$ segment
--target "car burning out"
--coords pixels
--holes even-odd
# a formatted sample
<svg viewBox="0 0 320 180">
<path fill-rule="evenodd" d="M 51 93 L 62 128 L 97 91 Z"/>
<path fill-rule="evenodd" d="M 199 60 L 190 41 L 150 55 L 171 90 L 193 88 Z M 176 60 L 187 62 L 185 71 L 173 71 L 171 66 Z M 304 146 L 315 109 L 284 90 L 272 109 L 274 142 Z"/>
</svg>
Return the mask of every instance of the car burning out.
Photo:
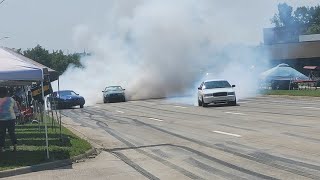
<svg viewBox="0 0 320 180">
<path fill-rule="evenodd" d="M 63 90 L 61 91 L 57 91 L 48 97 L 47 101 L 50 103 L 51 107 L 58 109 L 64 108 L 68 108 L 76 106 L 80 106 L 80 108 L 83 108 L 85 103 L 85 99 L 83 97 L 71 90 Z"/>
<path fill-rule="evenodd" d="M 124 89 L 120 86 L 108 86 L 102 91 L 103 93 L 103 101 L 104 103 L 119 102 L 124 102 L 126 101 L 125 94 L 125 89 Z"/>
<path fill-rule="evenodd" d="M 224 80 L 208 80 L 203 82 L 202 82 L 199 88 L 198 89 L 198 105 L 201 106 L 206 107 L 210 104 L 212 103 L 217 104 L 222 104 L 222 103 L 231 105 L 235 105 L 237 104 L 235 90 L 233 89 L 236 85 L 230 85 L 228 81 Z"/>
</svg>

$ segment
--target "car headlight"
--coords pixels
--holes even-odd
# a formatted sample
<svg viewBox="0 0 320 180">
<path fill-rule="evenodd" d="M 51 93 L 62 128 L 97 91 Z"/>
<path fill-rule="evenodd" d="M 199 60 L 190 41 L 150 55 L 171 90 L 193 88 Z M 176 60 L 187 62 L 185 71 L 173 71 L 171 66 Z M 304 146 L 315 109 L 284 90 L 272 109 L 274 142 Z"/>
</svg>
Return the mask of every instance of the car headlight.
<svg viewBox="0 0 320 180">
<path fill-rule="evenodd" d="M 212 97 L 214 95 L 212 94 L 204 94 L 204 97 Z"/>
<path fill-rule="evenodd" d="M 229 92 L 226 94 L 231 95 L 235 95 L 235 92 Z"/>
</svg>

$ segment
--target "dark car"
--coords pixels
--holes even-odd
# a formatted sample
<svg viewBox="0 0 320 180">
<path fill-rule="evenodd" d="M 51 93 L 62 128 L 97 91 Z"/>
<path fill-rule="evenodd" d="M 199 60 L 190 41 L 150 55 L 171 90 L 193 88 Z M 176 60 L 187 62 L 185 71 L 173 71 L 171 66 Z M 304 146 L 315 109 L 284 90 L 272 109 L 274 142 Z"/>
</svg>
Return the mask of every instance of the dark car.
<svg viewBox="0 0 320 180">
<path fill-rule="evenodd" d="M 48 99 L 48 103 L 50 103 L 52 107 L 56 107 L 57 109 L 74 107 L 75 106 L 80 106 L 80 108 L 83 108 L 85 103 L 85 99 L 83 97 L 71 90 L 65 90 L 61 91 L 57 91 L 55 92 L 51 95 L 49 95 Z"/>
<path fill-rule="evenodd" d="M 104 103 L 117 102 L 124 102 L 126 101 L 125 94 L 125 89 L 124 89 L 120 86 L 108 86 L 108 88 L 107 86 L 103 92 L 102 90 L 103 94 L 103 101 Z"/>
</svg>

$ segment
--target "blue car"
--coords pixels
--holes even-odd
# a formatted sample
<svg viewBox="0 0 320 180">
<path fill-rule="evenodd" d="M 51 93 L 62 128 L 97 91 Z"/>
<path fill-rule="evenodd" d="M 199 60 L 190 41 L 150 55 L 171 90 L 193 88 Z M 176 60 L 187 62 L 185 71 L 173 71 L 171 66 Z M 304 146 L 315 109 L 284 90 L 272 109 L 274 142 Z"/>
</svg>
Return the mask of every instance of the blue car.
<svg viewBox="0 0 320 180">
<path fill-rule="evenodd" d="M 48 104 L 49 102 L 52 108 L 57 109 L 70 108 L 76 106 L 80 106 L 80 108 L 83 108 L 85 103 L 85 99 L 83 97 L 71 90 L 64 90 L 60 91 L 57 91 L 48 97 Z"/>
</svg>

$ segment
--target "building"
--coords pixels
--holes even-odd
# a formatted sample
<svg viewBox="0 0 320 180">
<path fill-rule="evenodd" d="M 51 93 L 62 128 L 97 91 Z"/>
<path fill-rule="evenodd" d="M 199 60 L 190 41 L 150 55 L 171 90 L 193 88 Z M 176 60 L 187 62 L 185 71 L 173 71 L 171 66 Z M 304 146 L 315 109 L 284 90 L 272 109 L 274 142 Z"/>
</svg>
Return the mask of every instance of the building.
<svg viewBox="0 0 320 180">
<path fill-rule="evenodd" d="M 306 27 L 289 27 L 291 28 L 283 27 L 278 28 L 268 28 L 264 29 L 264 43 L 262 46 L 265 51 L 270 55 L 271 65 L 276 65 L 282 63 L 288 64 L 304 74 L 307 75 L 310 73 L 310 70 L 304 69 L 303 66 L 320 66 L 320 34 L 302 35 Z"/>
</svg>

